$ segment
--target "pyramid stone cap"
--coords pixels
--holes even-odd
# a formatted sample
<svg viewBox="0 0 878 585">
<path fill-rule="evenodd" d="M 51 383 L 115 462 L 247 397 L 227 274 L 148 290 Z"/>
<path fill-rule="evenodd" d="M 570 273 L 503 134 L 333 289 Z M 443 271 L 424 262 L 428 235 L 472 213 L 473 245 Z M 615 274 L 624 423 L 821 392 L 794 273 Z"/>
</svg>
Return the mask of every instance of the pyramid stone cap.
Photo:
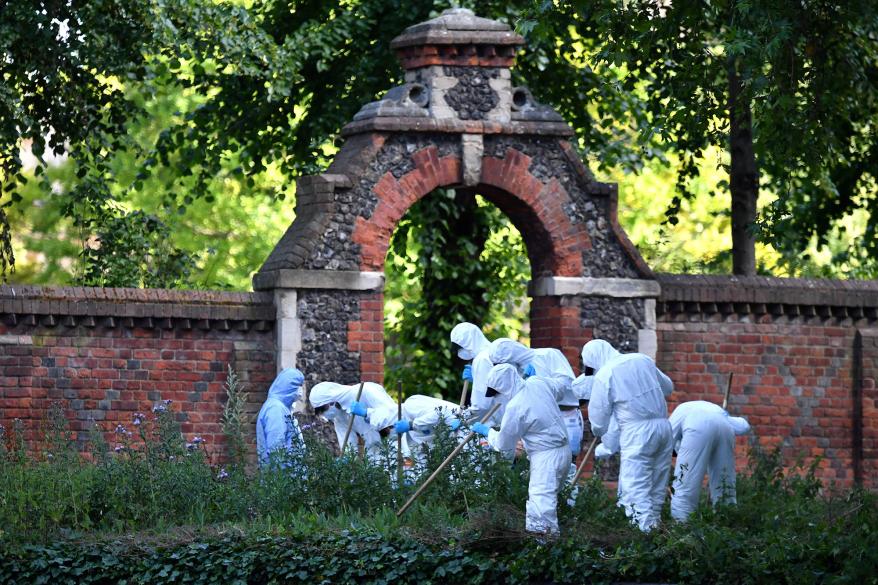
<svg viewBox="0 0 878 585">
<path fill-rule="evenodd" d="M 391 49 L 398 49 L 417 45 L 456 44 L 495 45 L 509 45 L 518 46 L 524 44 L 524 38 L 513 32 L 508 24 L 476 16 L 471 10 L 460 8 L 445 10 L 439 17 L 409 27 L 391 42 Z"/>
<path fill-rule="evenodd" d="M 395 50 L 404 68 L 408 70 L 435 65 L 473 66 L 482 67 L 511 67 L 514 63 L 516 48 L 524 44 L 524 38 L 513 32 L 508 25 L 498 21 L 478 17 L 469 9 L 455 8 L 444 11 L 439 17 L 411 26 L 391 42 L 391 48 Z"/>
</svg>

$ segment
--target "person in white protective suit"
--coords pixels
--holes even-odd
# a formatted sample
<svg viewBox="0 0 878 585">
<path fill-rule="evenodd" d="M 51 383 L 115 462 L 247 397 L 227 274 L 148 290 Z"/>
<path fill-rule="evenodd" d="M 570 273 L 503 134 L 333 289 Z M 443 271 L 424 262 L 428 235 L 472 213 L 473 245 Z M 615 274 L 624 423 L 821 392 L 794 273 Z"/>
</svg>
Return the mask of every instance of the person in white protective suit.
<svg viewBox="0 0 878 585">
<path fill-rule="evenodd" d="M 280 449 L 290 450 L 295 445 L 304 448 L 303 438 L 296 419 L 292 415 L 291 408 L 293 403 L 301 397 L 301 388 L 304 382 L 304 376 L 300 370 L 293 368 L 286 368 L 279 373 L 268 390 L 267 397 L 256 418 L 256 437 L 258 461 L 260 467 L 269 466 L 271 453 Z"/>
<path fill-rule="evenodd" d="M 541 377 L 560 377 L 569 380 L 558 402 L 569 437 L 571 454 L 574 459 L 580 452 L 583 434 L 583 421 L 578 399 L 572 389 L 571 385 L 575 377 L 573 370 L 566 358 L 560 350 L 553 348 L 530 348 L 517 341 L 505 338 L 492 341 L 489 357 L 492 363 L 497 364 L 508 363 L 516 366 L 526 379 L 534 375 Z M 575 465 L 571 471 L 575 474 Z"/>
<path fill-rule="evenodd" d="M 309 393 L 309 399 L 316 413 L 321 415 L 333 422 L 340 449 L 352 417 L 354 415 L 354 423 L 349 445 L 356 445 L 357 437 L 361 437 L 364 441 L 367 453 L 372 460 L 377 460 L 381 450 L 381 437 L 378 431 L 369 424 L 365 417 L 370 409 L 382 409 L 396 411 L 396 403 L 379 384 L 365 381 L 360 401 L 356 400 L 359 384 L 345 385 L 332 382 L 322 382 L 315 385 Z"/>
<path fill-rule="evenodd" d="M 455 432 L 461 426 L 459 406 L 451 402 L 423 395 L 412 395 L 403 402 L 402 413 L 402 420 L 394 423 L 394 432 L 399 433 L 407 433 L 410 444 L 410 448 L 416 455 L 420 455 L 424 447 L 432 445 L 435 435 L 435 428 L 442 420 Z"/>
<path fill-rule="evenodd" d="M 472 361 L 464 369 L 462 379 L 470 381 L 470 388 L 469 392 L 471 405 L 469 411 L 470 415 L 477 416 L 490 408 L 491 401 L 486 398 L 487 377 L 493 364 L 489 358 L 490 343 L 479 327 L 471 323 L 463 322 L 456 325 L 450 333 L 450 339 L 459 358 L 465 361 Z M 501 420 L 496 416 L 497 421 Z"/>
<path fill-rule="evenodd" d="M 501 364 L 493 367 L 488 378 L 489 396 L 513 395 L 507 405 L 498 432 L 482 423 L 472 425 L 471 430 L 487 438 L 490 447 L 508 456 L 514 453 L 518 441 L 522 439 L 530 464 L 530 477 L 526 510 L 526 531 L 545 534 L 557 534 L 559 530 L 557 515 L 557 496 L 565 481 L 570 463 L 570 454 L 566 429 L 557 401 L 565 386 L 564 379 L 533 377 L 523 380 L 511 364 Z"/>
<path fill-rule="evenodd" d="M 594 453 L 595 459 L 606 459 L 619 452 L 619 427 L 615 417 L 616 416 L 612 416 L 608 426 L 607 432 L 601 437 L 601 441 L 595 449 Z M 580 406 L 588 406 L 591 397 L 591 393 L 594 380 L 594 376 L 582 374 L 576 378 L 571 386 L 573 392 L 579 401 Z"/>
<path fill-rule="evenodd" d="M 674 520 L 685 521 L 698 505 L 704 475 L 707 473 L 711 499 L 714 505 L 720 502 L 736 504 L 736 477 L 734 451 L 736 435 L 746 434 L 751 428 L 745 418 L 730 416 L 721 406 L 705 401 L 689 401 L 677 406 L 671 416 L 670 420 L 677 456 L 673 482 L 674 490 L 671 500 L 671 513 Z"/>
<path fill-rule="evenodd" d="M 620 431 L 620 455 L 619 488 L 626 513 L 643 531 L 649 531 L 658 524 L 667 488 L 673 444 L 665 397 L 673 390 L 673 382 L 656 367 L 652 359 L 642 353 L 620 354 L 605 340 L 591 340 L 583 347 L 582 356 L 585 365 L 596 370 L 589 406 L 589 419 L 594 436 L 603 437 L 609 430 L 611 418 L 615 415 Z"/>
</svg>

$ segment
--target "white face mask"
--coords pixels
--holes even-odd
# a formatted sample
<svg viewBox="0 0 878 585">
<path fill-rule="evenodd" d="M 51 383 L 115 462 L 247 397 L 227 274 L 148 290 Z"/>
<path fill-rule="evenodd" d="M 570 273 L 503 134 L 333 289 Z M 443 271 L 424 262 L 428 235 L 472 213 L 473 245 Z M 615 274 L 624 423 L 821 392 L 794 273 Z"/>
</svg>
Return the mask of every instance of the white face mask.
<svg viewBox="0 0 878 585">
<path fill-rule="evenodd" d="M 458 357 L 465 361 L 469 361 L 474 359 L 475 355 L 472 351 L 464 348 L 458 349 Z"/>
<path fill-rule="evenodd" d="M 333 406 L 330 406 L 323 414 L 324 418 L 329 421 L 333 421 L 337 417 L 339 410 Z"/>
</svg>

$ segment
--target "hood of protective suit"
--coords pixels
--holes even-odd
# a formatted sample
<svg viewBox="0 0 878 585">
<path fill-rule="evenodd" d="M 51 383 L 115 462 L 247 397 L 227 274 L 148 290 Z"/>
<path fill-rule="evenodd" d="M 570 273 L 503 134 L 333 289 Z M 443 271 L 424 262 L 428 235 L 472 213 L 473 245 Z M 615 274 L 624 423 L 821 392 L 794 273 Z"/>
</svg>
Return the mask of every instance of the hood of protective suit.
<svg viewBox="0 0 878 585">
<path fill-rule="evenodd" d="M 479 327 L 471 323 L 463 322 L 455 326 L 450 333 L 450 338 L 451 342 L 459 345 L 458 356 L 461 360 L 469 361 L 475 358 L 478 353 L 488 348 L 490 343 L 484 335 Z"/>
<path fill-rule="evenodd" d="M 732 427 L 735 435 L 742 435 L 748 433 L 750 430 L 750 426 L 748 422 L 745 418 L 741 417 L 736 417 L 728 416 L 728 421 Z"/>
<path fill-rule="evenodd" d="M 340 401 L 350 387 L 333 382 L 322 382 L 315 385 L 311 390 L 309 394 L 309 400 L 313 408 L 318 408 L 325 405 Z"/>
<path fill-rule="evenodd" d="M 371 427 L 379 431 L 395 424 L 398 419 L 398 410 L 384 407 L 374 408 L 368 409 L 368 421 Z"/>
<path fill-rule="evenodd" d="M 288 408 L 300 397 L 301 389 L 304 382 L 304 377 L 302 372 L 295 368 L 286 368 L 280 372 L 273 382 L 268 391 L 267 397 L 276 399 L 281 402 Z"/>
<path fill-rule="evenodd" d="M 572 389 L 574 394 L 578 400 L 590 400 L 594 380 L 594 376 L 587 376 L 582 374 L 573 380 Z"/>
<path fill-rule="evenodd" d="M 499 394 L 509 396 L 516 393 L 523 386 L 525 382 L 518 373 L 516 367 L 511 364 L 499 364 L 492 367 L 487 378 L 487 387 L 496 389 Z"/>
<path fill-rule="evenodd" d="M 490 343 L 490 360 L 495 364 L 513 364 L 522 367 L 526 365 L 532 361 L 534 357 L 534 351 L 517 341 L 506 338 L 499 338 Z"/>
<path fill-rule="evenodd" d="M 612 359 L 620 354 L 611 344 L 604 340 L 598 339 L 590 341 L 584 345 L 581 354 L 582 359 L 585 366 L 590 367 L 597 371 Z"/>
</svg>

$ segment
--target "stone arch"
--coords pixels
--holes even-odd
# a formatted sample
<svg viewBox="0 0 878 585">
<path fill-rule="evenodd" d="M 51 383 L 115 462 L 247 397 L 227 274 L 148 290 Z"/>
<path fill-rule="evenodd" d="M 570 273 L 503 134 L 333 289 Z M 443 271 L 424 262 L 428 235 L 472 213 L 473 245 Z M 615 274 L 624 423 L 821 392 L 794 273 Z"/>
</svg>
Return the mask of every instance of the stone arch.
<svg viewBox="0 0 878 585">
<path fill-rule="evenodd" d="M 254 279 L 254 289 L 273 290 L 278 314 L 278 368 L 298 364 L 310 378 L 352 382 L 361 378 L 380 381 L 383 373 L 383 268 L 392 232 L 411 205 L 437 188 L 467 189 L 485 196 L 509 217 L 521 233 L 528 250 L 533 278 L 530 286 L 532 345 L 560 347 L 576 365 L 581 344 L 597 335 L 629 349 L 655 352 L 654 304 L 660 290 L 653 275 L 616 221 L 616 186 L 595 181 L 569 140 L 574 132 L 553 109 L 536 102 L 526 88 L 512 87 L 510 73 L 516 49 L 524 41 L 503 23 L 479 18 L 464 9 L 451 9 L 435 19 L 409 28 L 391 43 L 406 70 L 404 85 L 389 90 L 381 100 L 365 105 L 343 131 L 344 143 L 326 173 L 298 180 L 296 218 Z"/>
<path fill-rule="evenodd" d="M 506 214 L 521 233 L 527 247 L 534 275 L 580 276 L 582 268 L 581 250 L 590 248 L 590 239 L 583 225 L 571 223 L 562 206 L 571 201 L 556 178 L 544 184 L 529 172 L 531 158 L 510 147 L 501 158 L 487 156 L 482 159 L 481 182 L 471 187 L 463 186 L 460 159 L 452 154 L 439 156 L 437 146 L 428 146 L 411 154 L 415 167 L 397 179 L 391 171 L 386 172 L 371 190 L 379 200 L 370 218 L 358 217 L 352 235 L 352 240 L 361 246 L 361 270 L 382 271 L 389 243 L 397 224 L 414 203 L 438 188 L 463 188 L 485 196 Z"/>
</svg>

